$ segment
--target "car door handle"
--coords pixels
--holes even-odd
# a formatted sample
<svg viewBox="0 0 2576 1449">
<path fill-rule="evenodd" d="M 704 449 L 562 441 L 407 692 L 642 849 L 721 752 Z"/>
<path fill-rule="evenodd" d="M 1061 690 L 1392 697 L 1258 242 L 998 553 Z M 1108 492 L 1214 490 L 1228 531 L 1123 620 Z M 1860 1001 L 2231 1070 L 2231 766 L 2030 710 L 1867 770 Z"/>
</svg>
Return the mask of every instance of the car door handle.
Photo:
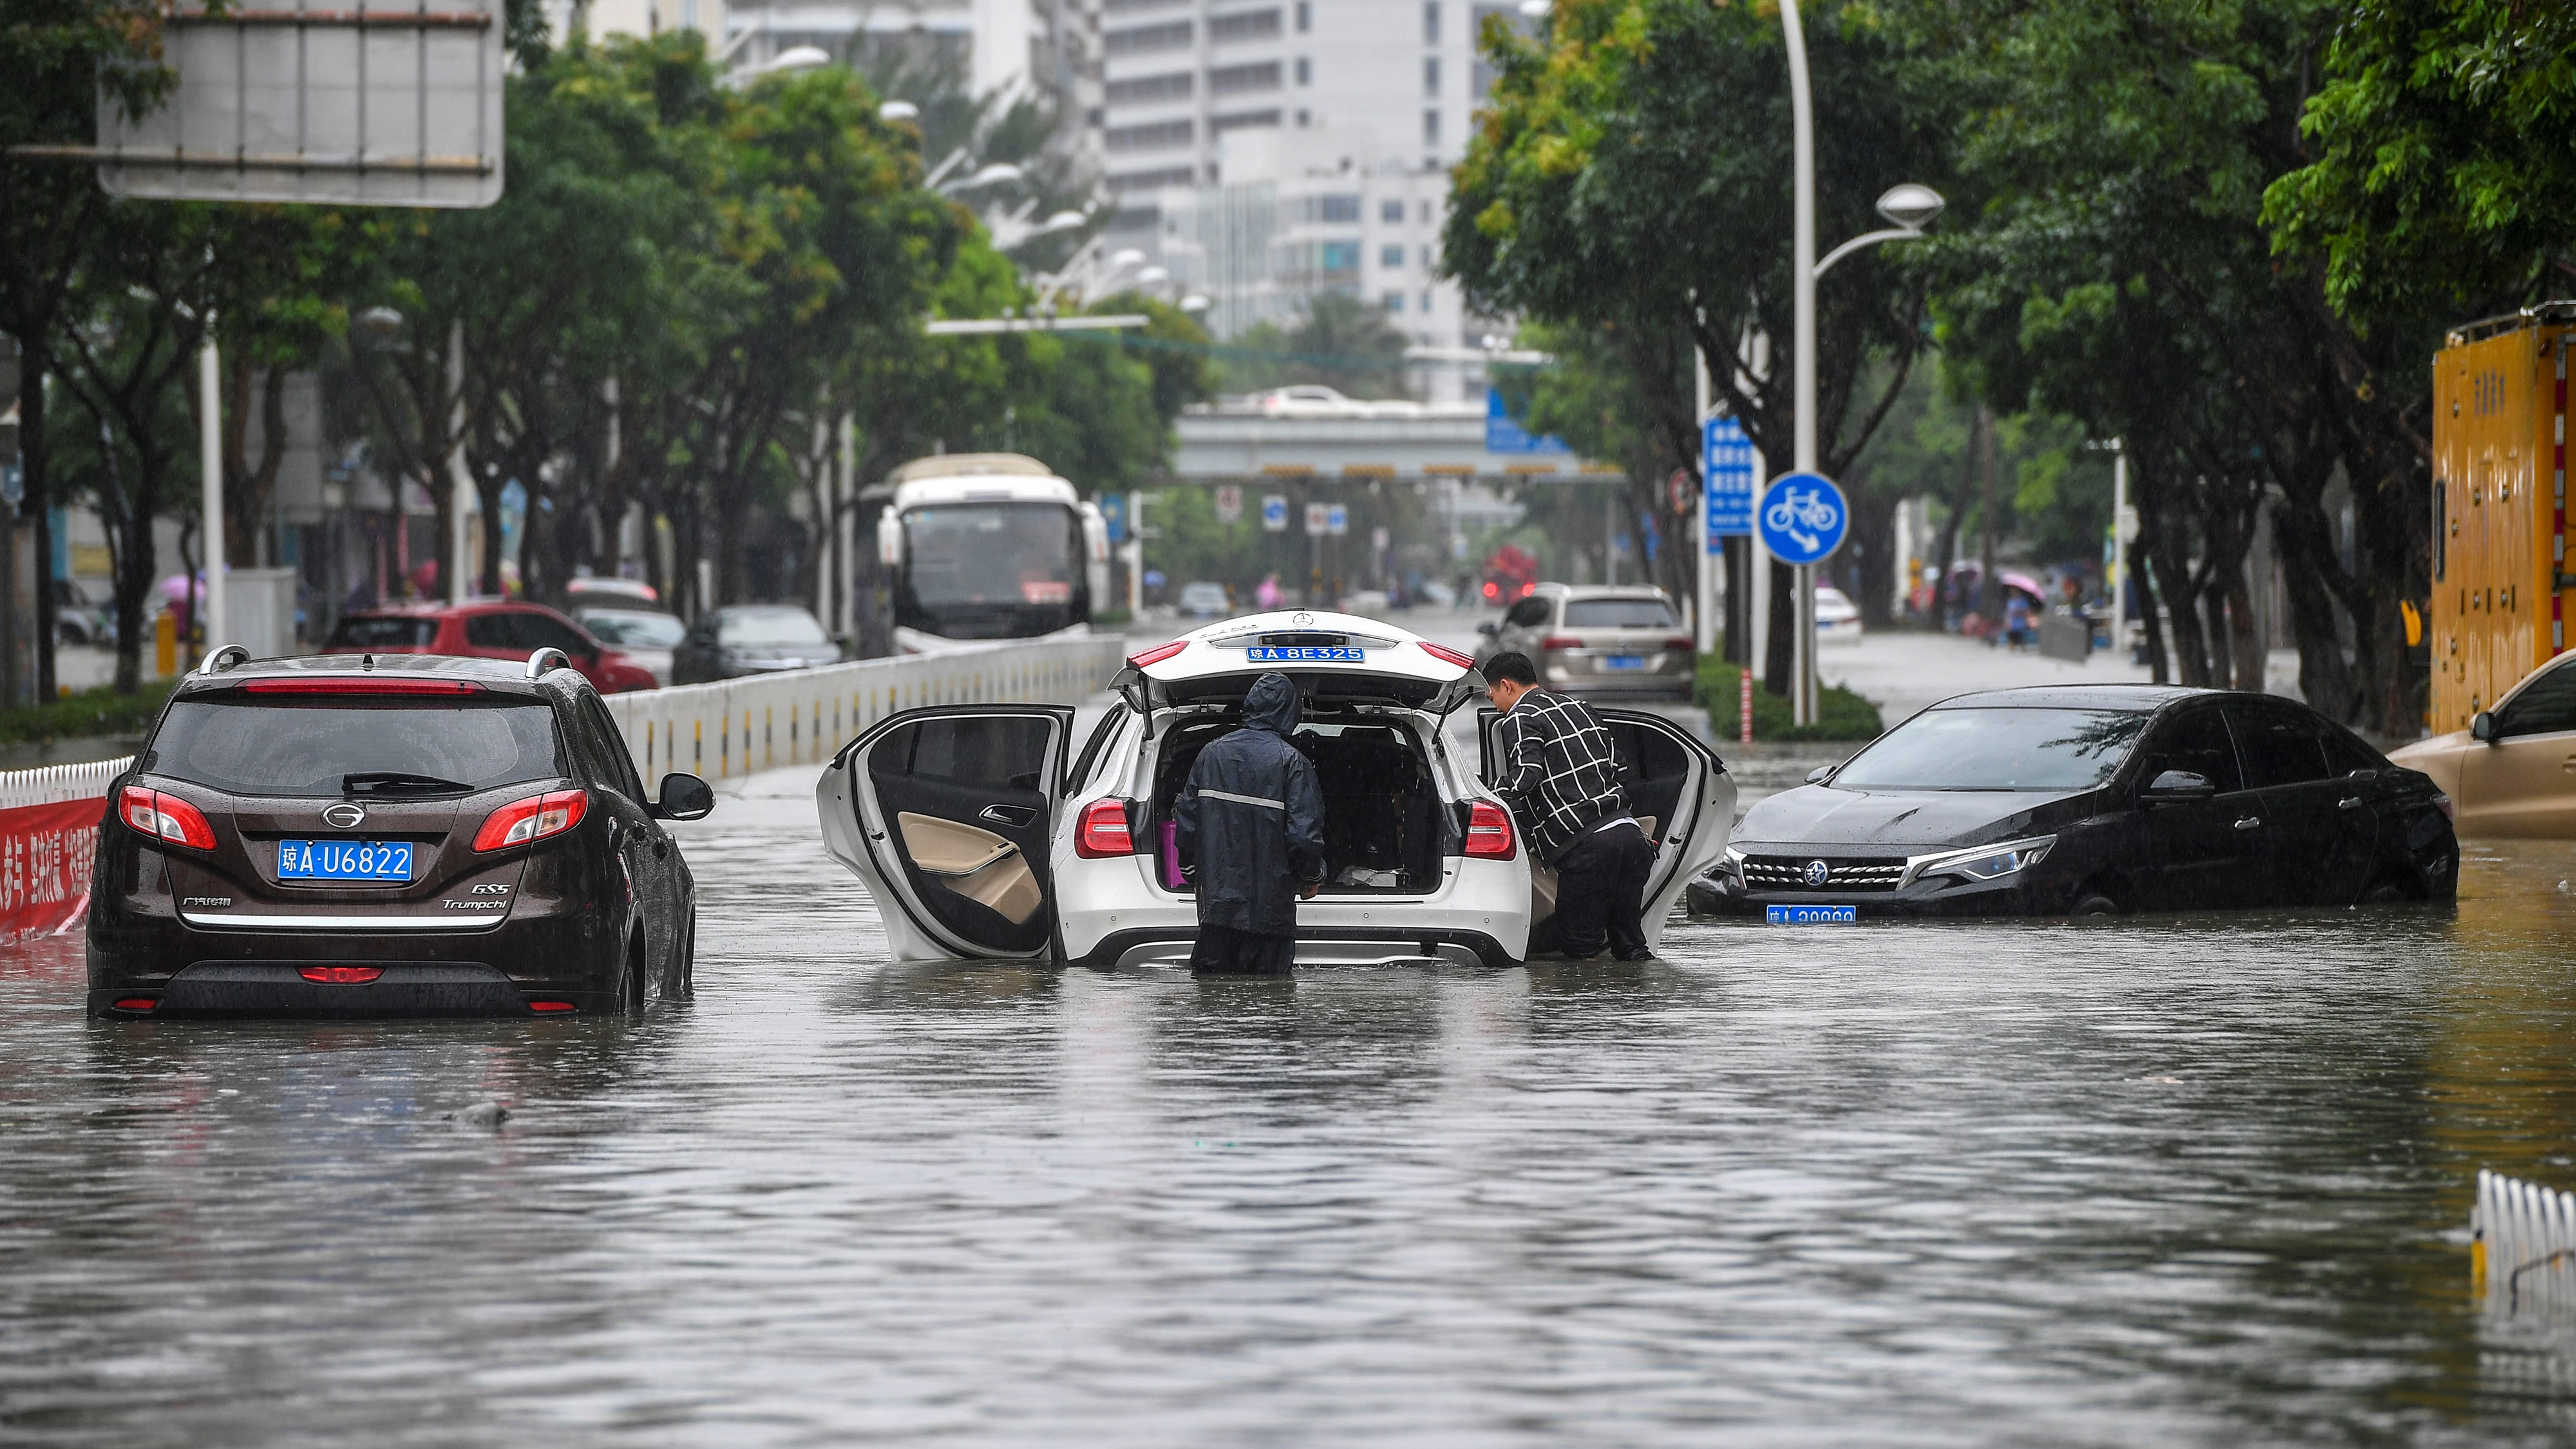
<svg viewBox="0 0 2576 1449">
<path fill-rule="evenodd" d="M 1010 805 L 996 803 L 985 807 L 979 814 L 979 819 L 1016 828 L 1025 827 L 1034 819 L 1037 812 L 1034 807 Z"/>
<path fill-rule="evenodd" d="M 2338 808 L 2345 810 L 2355 810 L 2364 808 L 2366 802 L 2361 796 L 2346 797 L 2338 802 Z"/>
<path fill-rule="evenodd" d="M 2234 821 L 2235 830 L 2244 831 L 2259 828 L 2262 822 L 2259 817 L 2248 816 Z"/>
</svg>

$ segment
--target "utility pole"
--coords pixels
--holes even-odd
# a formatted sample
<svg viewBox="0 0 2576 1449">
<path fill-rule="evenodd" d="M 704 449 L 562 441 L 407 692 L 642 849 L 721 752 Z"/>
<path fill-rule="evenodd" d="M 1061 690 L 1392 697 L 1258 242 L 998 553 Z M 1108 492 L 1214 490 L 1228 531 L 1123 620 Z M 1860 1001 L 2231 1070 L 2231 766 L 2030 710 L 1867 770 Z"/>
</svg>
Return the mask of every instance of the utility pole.
<svg viewBox="0 0 2576 1449">
<path fill-rule="evenodd" d="M 467 414 L 464 396 L 464 336 L 461 317 L 452 322 L 448 350 L 448 383 L 452 399 L 450 430 L 450 538 L 447 594 L 450 605 L 460 605 L 467 601 L 468 536 L 467 505 L 474 487 L 464 439 Z"/>
<path fill-rule="evenodd" d="M 211 650 L 229 642 L 225 570 L 225 531 L 220 409 L 221 371 L 213 318 L 209 315 L 199 358 L 200 382 L 202 549 L 205 573 L 203 636 L 204 648 Z"/>
</svg>

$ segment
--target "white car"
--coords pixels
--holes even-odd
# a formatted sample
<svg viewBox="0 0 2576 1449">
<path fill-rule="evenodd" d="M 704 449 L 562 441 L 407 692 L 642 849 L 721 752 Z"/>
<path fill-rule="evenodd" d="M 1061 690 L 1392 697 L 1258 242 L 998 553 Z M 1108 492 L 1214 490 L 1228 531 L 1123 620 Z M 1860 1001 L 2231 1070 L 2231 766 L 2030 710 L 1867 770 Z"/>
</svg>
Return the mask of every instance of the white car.
<svg viewBox="0 0 2576 1449">
<path fill-rule="evenodd" d="M 1815 616 L 1818 643 L 1859 643 L 1863 635 L 1860 611 L 1842 591 L 1832 586 L 1818 585 L 1816 589 Z"/>
<path fill-rule="evenodd" d="M 1555 873 L 1533 863 L 1510 815 L 1483 783 L 1491 763 L 1458 760 L 1444 739 L 1443 720 L 1459 706 L 1482 704 L 1483 682 L 1466 656 L 1375 620 L 1334 613 L 1281 611 L 1222 621 L 1131 657 L 1112 685 L 1116 701 L 1076 749 L 1069 706 L 961 705 L 903 711 L 843 747 L 817 786 L 826 847 L 875 897 L 898 960 L 1021 958 L 1100 967 L 1186 961 L 1196 932 L 1196 912 L 1173 849 L 1172 809 L 1199 749 L 1237 726 L 1243 699 L 1257 676 L 1276 669 L 1299 683 L 1304 709 L 1294 742 L 1314 761 L 1326 803 L 1326 881 L 1319 896 L 1298 906 L 1298 961 L 1317 964 L 1370 964 L 1431 958 L 1501 967 L 1551 947 Z M 1600 709 L 1620 746 L 1635 813 L 1659 846 L 1644 905 L 1650 946 L 1685 885 L 1725 850 L 1737 788 L 1716 755 L 1688 730 L 1650 713 Z M 1484 709 L 1481 734 L 1489 757 L 1496 714 Z"/>
</svg>

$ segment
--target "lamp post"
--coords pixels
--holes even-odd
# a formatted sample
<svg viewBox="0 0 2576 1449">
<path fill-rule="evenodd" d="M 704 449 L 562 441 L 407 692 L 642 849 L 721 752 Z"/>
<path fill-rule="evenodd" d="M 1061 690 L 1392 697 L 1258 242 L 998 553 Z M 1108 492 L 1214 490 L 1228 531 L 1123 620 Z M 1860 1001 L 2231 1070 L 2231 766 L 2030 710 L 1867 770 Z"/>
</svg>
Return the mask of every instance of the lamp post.
<svg viewBox="0 0 2576 1449">
<path fill-rule="evenodd" d="M 1794 471 L 1818 472 L 1816 325 L 1816 284 L 1825 269 L 1850 253 L 1881 242 L 1914 238 L 1942 210 L 1943 200 L 1929 188 L 1909 183 L 1892 188 L 1879 199 L 1878 209 L 1895 227 L 1857 237 L 1837 248 L 1820 263 L 1816 260 L 1814 142 L 1810 80 L 1797 0 L 1780 0 L 1792 104 L 1794 189 L 1793 244 L 1794 329 L 1793 347 Z M 1801 726 L 1816 723 L 1818 711 L 1815 671 L 1814 568 L 1810 565 L 1796 569 L 1794 629 L 1795 654 L 1793 720 Z"/>
</svg>

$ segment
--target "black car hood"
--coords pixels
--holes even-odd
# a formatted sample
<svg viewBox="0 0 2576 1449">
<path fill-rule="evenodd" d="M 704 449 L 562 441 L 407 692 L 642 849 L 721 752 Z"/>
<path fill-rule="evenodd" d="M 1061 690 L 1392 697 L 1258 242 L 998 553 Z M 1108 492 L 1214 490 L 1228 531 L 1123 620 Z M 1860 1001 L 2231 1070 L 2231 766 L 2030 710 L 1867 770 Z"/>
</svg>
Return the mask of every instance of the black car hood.
<svg viewBox="0 0 2576 1449">
<path fill-rule="evenodd" d="M 1979 844 L 2046 830 L 2087 813 L 2094 790 L 2052 794 L 2018 791 L 1871 791 L 1802 786 L 1757 802 L 1731 835 L 1738 848 L 1753 850 L 1768 845 L 1805 849 L 1828 846 L 1907 848 Z"/>
</svg>

